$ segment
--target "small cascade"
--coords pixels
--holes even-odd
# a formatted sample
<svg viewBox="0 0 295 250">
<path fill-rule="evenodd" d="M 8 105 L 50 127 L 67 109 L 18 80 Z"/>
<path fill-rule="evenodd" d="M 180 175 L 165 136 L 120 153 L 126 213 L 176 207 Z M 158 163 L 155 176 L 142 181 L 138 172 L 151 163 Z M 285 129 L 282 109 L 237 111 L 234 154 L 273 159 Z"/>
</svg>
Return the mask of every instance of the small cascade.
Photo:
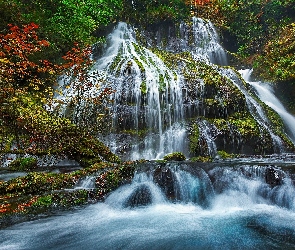
<svg viewBox="0 0 295 250">
<path fill-rule="evenodd" d="M 261 105 L 251 96 L 249 92 L 246 88 L 243 82 L 239 78 L 235 72 L 231 69 L 224 68 L 220 68 L 220 73 L 228 77 L 235 86 L 242 92 L 246 99 L 247 105 L 250 112 L 256 121 L 258 122 L 260 126 L 268 132 L 271 137 L 273 142 L 274 150 L 277 153 L 282 153 L 284 149 L 283 144 L 283 143 L 280 137 L 273 132 L 271 128 L 270 123 Z"/>
<path fill-rule="evenodd" d="M 106 200 L 106 204 L 108 204 L 118 209 L 123 208 L 129 207 L 142 206 L 152 204 L 158 204 L 165 203 L 166 200 L 160 189 L 153 181 L 152 175 L 149 173 L 140 172 L 136 173 L 131 184 L 129 185 L 125 185 L 121 187 L 111 194 L 110 194 Z"/>
<path fill-rule="evenodd" d="M 114 207 L 122 208 L 123 207 L 134 207 L 146 205 L 164 204 L 169 200 L 174 202 L 187 203 L 192 203 L 197 204 L 203 207 L 208 207 L 214 192 L 211 182 L 206 172 L 202 169 L 197 167 L 193 169 L 185 164 L 168 164 L 164 167 L 151 167 L 140 169 L 136 172 L 131 185 L 126 185 L 121 187 L 110 195 L 106 200 L 106 203 Z"/>
<path fill-rule="evenodd" d="M 86 176 L 86 177 L 79 181 L 77 185 L 76 184 L 75 189 L 91 189 L 95 188 L 95 176 Z"/>
<path fill-rule="evenodd" d="M 212 185 L 210 180 L 206 172 L 199 168 L 193 171 L 193 173 L 188 172 L 184 170 L 178 169 L 174 172 L 176 182 L 176 186 L 178 189 L 178 199 L 182 202 L 188 203 L 191 202 L 199 205 L 202 207 L 209 207 L 210 205 L 211 199 L 214 193 Z M 197 176 L 193 175 L 197 172 Z"/>
<path fill-rule="evenodd" d="M 210 124 L 205 120 L 198 120 L 197 123 L 199 130 L 199 147 L 200 155 L 207 155 L 211 157 L 215 157 L 217 153 L 217 149 L 215 141 L 216 137 L 217 136 L 219 132 L 215 126 L 211 124 Z"/>
<path fill-rule="evenodd" d="M 168 163 L 162 166 L 152 163 L 148 163 L 142 168 L 138 169 L 131 184 L 122 186 L 108 196 L 105 203 L 117 208 L 135 207 L 159 204 L 165 204 L 168 202 L 188 204 L 186 203 L 192 203 L 203 208 L 207 208 L 219 206 L 235 205 L 240 207 L 249 206 L 256 204 L 271 204 L 286 208 L 295 211 L 295 188 L 292 180 L 289 175 L 278 167 L 274 166 L 270 166 L 262 167 L 258 165 L 251 165 L 243 164 L 238 167 L 214 167 L 207 172 L 202 168 L 191 164 L 175 163 Z"/>
<path fill-rule="evenodd" d="M 219 203 L 222 198 L 222 203 L 233 202 L 238 206 L 256 204 L 273 204 L 295 211 L 295 188 L 290 177 L 283 171 L 280 168 L 271 166 L 265 167 L 254 165 L 245 165 L 238 168 L 239 169 L 225 167 L 215 168 L 209 171 L 210 178 L 214 180 L 213 185 L 216 194 L 220 195 Z M 238 199 L 232 200 L 233 197 L 241 197 Z"/>
<path fill-rule="evenodd" d="M 274 110 L 279 114 L 283 121 L 286 127 L 289 136 L 294 144 L 295 144 L 295 117 L 288 112 L 284 107 L 283 105 L 276 96 L 275 97 L 274 91 L 271 85 L 267 83 L 258 82 L 254 82 L 250 80 L 251 75 L 253 70 L 247 69 L 245 70 L 241 70 L 239 71 L 244 79 L 246 81 L 252 86 L 255 88 L 259 97 L 263 102 Z"/>
<path fill-rule="evenodd" d="M 193 17 L 193 23 L 192 30 L 193 28 L 194 47 L 192 51 L 193 57 L 197 60 L 205 61 L 206 63 L 210 63 L 222 65 L 228 65 L 226 53 L 222 47 L 219 42 L 219 36 L 214 27 L 211 21 L 206 21 L 200 18 Z"/>
</svg>

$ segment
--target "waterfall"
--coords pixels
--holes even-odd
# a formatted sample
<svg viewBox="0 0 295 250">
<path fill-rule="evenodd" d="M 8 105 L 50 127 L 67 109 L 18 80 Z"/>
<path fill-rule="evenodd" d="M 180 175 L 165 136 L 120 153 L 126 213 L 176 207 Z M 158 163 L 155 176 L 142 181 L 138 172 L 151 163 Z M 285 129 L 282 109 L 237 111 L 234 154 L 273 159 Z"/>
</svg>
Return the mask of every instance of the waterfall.
<svg viewBox="0 0 295 250">
<path fill-rule="evenodd" d="M 261 127 L 265 129 L 269 133 L 271 137 L 273 142 L 274 150 L 277 153 L 282 153 L 284 149 L 282 140 L 279 136 L 275 134 L 275 133 L 271 128 L 270 123 L 262 107 L 254 98 L 249 92 L 246 88 L 242 81 L 241 81 L 236 73 L 231 69 L 224 68 L 220 68 L 220 72 L 229 78 L 234 85 L 238 87 L 238 88 L 243 94 L 245 96 L 248 108 L 251 114 Z"/>
<path fill-rule="evenodd" d="M 271 85 L 267 83 L 257 82 L 250 81 L 251 74 L 253 70 L 247 69 L 245 70 L 240 70 L 240 72 L 243 77 L 249 84 L 255 88 L 259 97 L 263 102 L 274 110 L 279 114 L 283 121 L 286 127 L 287 131 L 287 133 L 290 137 L 293 143 L 295 144 L 295 117 L 288 112 L 278 98 L 275 96 L 274 91 Z"/>
<path fill-rule="evenodd" d="M 234 85 L 244 95 L 249 112 L 258 124 L 261 136 L 267 135 L 272 141 L 274 153 L 282 153 L 284 149 L 284 143 L 274 130 L 262 106 L 249 91 L 235 71 L 229 68 L 223 67 L 217 65 L 227 65 L 227 54 L 220 44 L 216 30 L 211 22 L 193 17 L 191 26 L 182 23 L 179 29 L 180 33 L 178 38 L 169 37 L 167 43 L 164 54 L 159 53 L 156 49 L 144 47 L 137 41 L 136 37 L 146 38 L 136 34 L 141 32 L 121 21 L 108 36 L 105 51 L 101 57 L 97 59 L 89 75 L 92 87 L 83 87 L 82 95 L 86 95 L 77 108 L 73 107 L 73 98 L 78 95 L 73 87 L 68 86 L 70 79 L 64 78 L 61 84 L 65 93 L 57 98 L 64 104 L 62 113 L 66 116 L 78 117 L 84 126 L 89 121 L 104 126 L 104 133 L 97 133 L 98 137 L 116 154 L 124 160 L 152 159 L 160 159 L 171 152 L 183 152 L 187 158 L 191 156 L 189 136 L 189 129 L 194 122 L 199 126 L 199 143 L 204 145 L 207 152 L 202 148 L 204 155 L 215 156 L 218 149 L 215 142 L 219 132 L 210 122 L 211 118 L 222 119 L 228 116 L 228 110 L 235 112 L 235 105 L 240 105 L 240 101 L 232 105 L 223 99 L 230 98 L 231 91 L 225 96 L 223 90 L 230 89 L 226 84 Z M 105 88 L 109 88 L 115 91 L 110 97 L 110 102 L 98 107 L 86 101 L 92 97 L 96 97 Z M 183 52 L 189 54 L 188 59 L 184 58 L 174 65 L 163 55 Z M 214 86 L 214 81 L 224 81 L 224 86 Z M 208 69 L 217 75 L 208 80 Z M 186 71 L 186 67 L 196 62 L 195 67 Z M 100 116 L 109 118 L 106 122 L 100 120 Z M 229 129 L 237 129 L 236 135 L 240 133 L 235 125 Z M 219 76 L 225 76 L 229 81 L 220 79 Z M 218 148 L 222 144 L 218 141 Z"/>
<path fill-rule="evenodd" d="M 166 154 L 178 150 L 183 151 L 183 148 L 175 147 L 173 142 L 177 140 L 185 142 L 185 133 L 182 124 L 183 115 L 182 94 L 182 77 L 176 72 L 169 69 L 160 58 L 149 50 L 140 46 L 134 38 L 133 29 L 129 28 L 126 23 L 119 23 L 118 27 L 113 31 L 108 38 L 109 42 L 109 47 L 104 56 L 96 62 L 95 69 L 108 73 L 106 80 L 112 82 L 111 87 L 116 90 L 112 98 L 114 103 L 111 108 L 113 114 L 112 127 L 120 131 L 132 131 L 137 134 L 143 131 L 147 135 L 132 143 L 132 150 L 131 159 L 138 159 L 142 158 L 151 159 L 161 158 Z"/>
<path fill-rule="evenodd" d="M 104 106 L 111 116 L 111 121 L 105 125 L 109 130 L 107 134 L 100 138 L 110 147 L 113 152 L 118 154 L 124 159 L 160 159 L 166 154 L 178 151 L 182 152 L 189 157 L 188 124 L 187 117 L 198 109 L 200 101 L 197 97 L 188 103 L 185 102 L 187 85 L 183 75 L 179 70 L 172 70 L 166 66 L 162 59 L 150 50 L 142 46 L 136 41 L 135 34 L 136 30 L 121 21 L 107 38 L 107 46 L 103 55 L 97 59 L 89 75 L 93 86 L 88 88 L 83 86 L 81 106 L 71 111 L 73 100 L 79 93 L 71 86 L 69 77 L 63 77 L 60 84 L 63 89 L 63 95 L 57 97 L 60 103 L 65 103 L 61 112 L 66 115 L 70 115 L 83 122 L 92 120 L 95 122 L 97 116 L 101 115 L 99 110 L 92 105 L 85 103 L 88 98 L 98 96 L 105 86 L 116 91 L 111 96 L 111 103 Z M 181 40 L 183 44 L 182 51 L 190 51 L 194 59 L 210 63 L 227 64 L 225 52 L 219 44 L 218 36 L 211 22 L 193 17 L 192 22 L 192 29 L 189 36 L 183 34 Z M 216 151 L 213 141 L 207 144 L 210 156 Z M 181 25 L 180 29 L 185 33 Z M 86 112 L 89 116 L 85 117 Z M 196 91 L 200 88 L 196 87 Z"/>
</svg>

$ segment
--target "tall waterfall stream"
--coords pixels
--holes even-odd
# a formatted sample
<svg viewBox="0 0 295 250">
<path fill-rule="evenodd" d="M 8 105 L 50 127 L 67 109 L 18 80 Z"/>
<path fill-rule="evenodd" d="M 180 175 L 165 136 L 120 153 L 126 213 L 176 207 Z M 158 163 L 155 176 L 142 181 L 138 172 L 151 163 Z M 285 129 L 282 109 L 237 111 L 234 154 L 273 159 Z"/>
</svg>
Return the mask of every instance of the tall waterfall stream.
<svg viewBox="0 0 295 250">
<path fill-rule="evenodd" d="M 16 225 L 1 230 L 0 249 L 124 249 L 128 250 L 135 249 L 295 249 L 295 201 L 294 170 L 295 162 L 292 155 L 282 154 L 263 159 L 226 160 L 209 163 L 176 162 L 160 163 L 153 161 L 144 163 L 137 169 L 132 183 L 121 186 L 106 197 L 105 201 L 66 213 Z M 133 138 L 127 159 L 161 159 L 165 154 L 178 151 L 188 154 L 187 132 L 185 119 L 191 109 L 184 107 L 182 100 L 186 95 L 182 90 L 185 84 L 183 75 L 168 68 L 159 57 L 150 50 L 140 46 L 135 39 L 134 31 L 124 23 L 120 23 L 109 37 L 109 45 L 104 55 L 96 62 L 93 72 L 98 73 L 102 81 L 106 81 L 117 90 L 112 97 L 112 133 L 104 138 L 115 152 L 119 146 L 118 138 L 119 130 L 133 130 L 138 132 L 144 128 L 147 130 L 144 138 Z M 180 50 L 190 52 L 195 59 L 211 65 L 227 65 L 226 54 L 218 42 L 218 36 L 211 23 L 193 18 L 194 47 L 189 47 L 187 34 L 183 30 Z M 218 68 L 220 73 L 230 79 L 245 97 L 248 108 L 255 119 L 269 134 L 278 153 L 284 152 L 280 137 L 268 126 L 269 122 L 259 102 L 249 94 L 236 73 L 227 68 Z M 274 95 L 270 87 L 261 83 L 249 81 L 250 71 L 239 71 L 245 80 L 256 89 L 260 99 L 271 107 L 283 118 L 290 138 L 295 141 L 294 117 L 288 113 Z M 216 156 L 216 147 L 212 128 L 202 119 L 198 124 L 201 135 L 208 144 L 209 155 Z M 77 188 L 93 188 L 93 178 L 88 177 Z M 64 90 L 67 98 L 76 95 L 70 87 Z M 202 94 L 202 81 L 196 89 L 198 95 Z M 95 88 L 86 94 L 96 95 Z M 121 103 L 131 103 L 127 107 Z"/>
</svg>

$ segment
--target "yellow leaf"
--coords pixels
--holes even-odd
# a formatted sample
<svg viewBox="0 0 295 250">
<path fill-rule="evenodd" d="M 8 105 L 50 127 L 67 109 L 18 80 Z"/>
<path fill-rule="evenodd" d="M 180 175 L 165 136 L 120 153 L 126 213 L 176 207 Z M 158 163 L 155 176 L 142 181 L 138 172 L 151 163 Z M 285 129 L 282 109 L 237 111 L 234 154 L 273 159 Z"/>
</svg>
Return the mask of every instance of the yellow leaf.
<svg viewBox="0 0 295 250">
<path fill-rule="evenodd" d="M 5 63 L 9 63 L 9 60 L 6 58 L 2 58 L 1 60 L 0 58 L 0 62 Z"/>
</svg>

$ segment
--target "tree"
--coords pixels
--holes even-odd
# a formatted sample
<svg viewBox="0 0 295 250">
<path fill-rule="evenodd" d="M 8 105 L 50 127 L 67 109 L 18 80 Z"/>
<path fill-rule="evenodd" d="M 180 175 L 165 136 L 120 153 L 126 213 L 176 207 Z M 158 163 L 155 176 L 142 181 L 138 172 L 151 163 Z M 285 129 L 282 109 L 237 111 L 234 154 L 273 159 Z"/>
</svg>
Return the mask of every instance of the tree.
<svg viewBox="0 0 295 250">
<path fill-rule="evenodd" d="M 75 41 L 82 45 L 92 44 L 98 40 L 93 35 L 95 30 L 114 21 L 120 13 L 122 8 L 122 0 L 86 0 L 52 0 L 48 1 L 38 0 L 12 0 L 20 11 L 19 16 L 26 23 L 35 22 L 41 27 L 41 36 L 52 44 L 52 60 L 66 53 L 72 46 Z"/>
<path fill-rule="evenodd" d="M 6 34 L 0 34 L 0 111 L 0 117 L 2 128 L 1 132 L 9 134 L 10 131 L 14 135 L 14 139 L 18 145 L 20 141 L 19 120 L 18 108 L 21 96 L 31 93 L 41 101 L 45 102 L 48 96 L 52 95 L 52 91 L 51 87 L 57 73 L 60 72 L 60 67 L 52 64 L 46 60 L 34 61 L 34 54 L 41 52 L 42 49 L 49 46 L 49 43 L 45 40 L 39 40 L 36 30 L 39 26 L 34 23 L 31 23 L 20 28 L 17 26 L 10 24 L 9 27 L 9 32 Z M 4 146 L 5 142 L 3 133 L 1 140 Z M 3 131 L 5 126 L 6 131 Z"/>
<path fill-rule="evenodd" d="M 81 161 L 88 159 L 96 158 L 100 159 L 99 155 L 106 159 L 114 161 L 118 160 L 110 151 L 106 146 L 93 137 L 86 127 L 78 127 L 69 120 L 64 118 L 59 117 L 47 111 L 44 107 L 52 98 L 53 94 L 53 86 L 56 81 L 56 77 L 66 70 L 73 72 L 73 81 L 84 81 L 83 74 L 86 74 L 87 70 L 91 64 L 89 57 L 90 49 L 81 49 L 76 45 L 63 59 L 67 62 L 62 65 L 56 65 L 46 60 L 38 60 L 36 54 L 41 53 L 43 49 L 50 45 L 46 40 L 40 40 L 37 33 L 38 25 L 31 23 L 20 28 L 14 25 L 10 25 L 8 34 L 0 34 L 0 126 L 0 153 L 5 153 L 12 152 L 22 154 L 26 153 L 35 154 L 63 154 Z M 108 94 L 108 90 L 104 90 L 98 98 L 102 98 Z"/>
</svg>

